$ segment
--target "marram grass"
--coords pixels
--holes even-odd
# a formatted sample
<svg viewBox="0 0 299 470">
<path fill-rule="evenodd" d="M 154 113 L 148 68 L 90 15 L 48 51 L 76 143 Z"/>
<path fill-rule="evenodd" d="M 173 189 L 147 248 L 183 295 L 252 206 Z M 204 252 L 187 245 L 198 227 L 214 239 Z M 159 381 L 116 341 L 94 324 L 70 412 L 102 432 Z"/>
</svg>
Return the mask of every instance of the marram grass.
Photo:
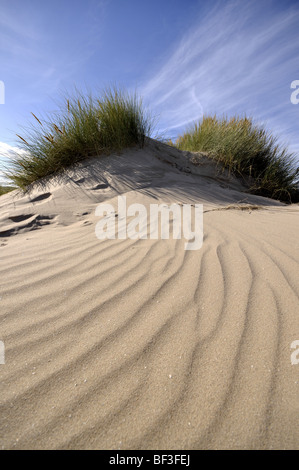
<svg viewBox="0 0 299 470">
<path fill-rule="evenodd" d="M 46 121 L 33 114 L 35 124 L 23 135 L 17 134 L 22 152 L 18 153 L 13 160 L 9 171 L 5 174 L 14 184 L 23 189 L 41 178 L 54 174 L 73 164 L 91 156 L 97 156 L 135 145 L 143 146 L 145 138 L 151 134 L 153 123 L 151 116 L 143 107 L 142 101 L 136 94 L 131 94 L 116 88 L 107 88 L 99 98 L 95 99 L 91 96 L 85 97 L 78 92 L 73 98 L 66 98 L 58 114 L 51 117 Z"/>
<path fill-rule="evenodd" d="M 15 187 L 11 186 L 6 186 L 0 185 L 0 196 L 9 192 L 14 191 L 12 190 L 16 189 Z"/>
<path fill-rule="evenodd" d="M 23 189 L 42 178 L 52 175 L 75 163 L 91 156 L 98 156 L 135 145 L 144 146 L 145 136 L 150 136 L 153 128 L 153 119 L 143 107 L 142 100 L 135 94 L 131 95 L 115 87 L 106 89 L 99 98 L 95 99 L 90 95 L 86 97 L 79 93 L 69 99 L 65 98 L 60 111 L 55 115 L 45 120 L 32 113 L 35 124 L 23 134 L 18 134 L 20 145 L 20 151 L 13 160 L 9 171 L 5 174 L 13 184 Z M 294 155 L 278 143 L 277 139 L 262 126 L 256 125 L 251 118 L 220 118 L 214 117 L 205 117 L 176 140 L 175 145 L 180 149 L 195 152 L 204 152 L 210 157 L 246 182 L 250 192 L 287 202 L 299 202 L 299 171 Z"/>
<path fill-rule="evenodd" d="M 253 119 L 234 117 L 229 119 L 225 117 L 220 118 L 213 117 L 205 117 L 177 139 L 175 144 L 179 149 L 194 152 L 206 152 L 209 157 L 223 164 L 223 166 L 236 175 L 242 177 L 248 185 L 250 192 L 287 202 L 299 202 L 299 169 L 296 165 L 295 155 L 288 152 L 287 148 L 278 144 L 277 139 L 263 127 L 253 123 Z"/>
</svg>

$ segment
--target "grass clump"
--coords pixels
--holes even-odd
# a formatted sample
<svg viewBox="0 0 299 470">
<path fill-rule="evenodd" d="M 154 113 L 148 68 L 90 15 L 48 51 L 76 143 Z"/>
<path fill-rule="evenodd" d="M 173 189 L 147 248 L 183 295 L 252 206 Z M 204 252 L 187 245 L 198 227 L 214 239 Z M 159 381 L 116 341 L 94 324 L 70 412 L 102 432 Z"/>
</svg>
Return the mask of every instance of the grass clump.
<svg viewBox="0 0 299 470">
<path fill-rule="evenodd" d="M 29 185 L 42 178 L 56 173 L 71 165 L 91 156 L 95 156 L 139 144 L 143 147 L 145 138 L 150 135 L 152 128 L 152 118 L 143 108 L 142 101 L 136 94 L 131 95 L 124 91 L 114 88 L 107 88 L 99 99 L 95 99 L 90 95 L 86 97 L 78 93 L 73 97 L 64 100 L 63 105 L 57 114 L 45 120 L 40 119 L 32 113 L 36 123 L 23 136 L 17 135 L 20 140 L 22 150 L 13 160 L 10 170 L 5 175 L 20 188 L 24 189 Z"/>
<path fill-rule="evenodd" d="M 14 190 L 15 189 L 16 189 L 15 187 L 11 186 L 6 186 L 0 185 L 0 196 Z"/>
<path fill-rule="evenodd" d="M 182 150 L 206 152 L 208 156 L 214 159 L 234 174 L 242 177 L 247 183 L 251 192 L 260 195 L 288 202 L 299 202 L 299 169 L 296 165 L 295 155 L 288 152 L 287 148 L 278 144 L 277 139 L 263 127 L 253 123 L 253 119 L 234 117 L 229 119 L 225 117 L 219 118 L 213 116 L 204 118 L 201 122 L 196 124 L 176 140 L 176 146 Z"/>
</svg>

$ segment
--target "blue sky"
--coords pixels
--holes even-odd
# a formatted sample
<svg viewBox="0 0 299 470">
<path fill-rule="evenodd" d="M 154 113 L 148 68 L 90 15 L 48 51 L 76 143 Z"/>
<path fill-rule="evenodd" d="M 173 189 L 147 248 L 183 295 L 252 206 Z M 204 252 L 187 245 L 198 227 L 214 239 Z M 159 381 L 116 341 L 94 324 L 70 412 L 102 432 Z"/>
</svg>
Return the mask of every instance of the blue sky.
<svg viewBox="0 0 299 470">
<path fill-rule="evenodd" d="M 0 80 L 5 86 L 5 103 L 0 105 L 0 179 L 2 165 L 8 161 L 11 148 L 16 145 L 16 134 L 33 119 L 30 112 L 42 116 L 57 109 L 57 103 L 62 92 L 77 88 L 95 93 L 108 84 L 117 83 L 138 91 L 154 114 L 159 118 L 158 131 L 166 137 L 174 138 L 193 122 L 200 119 L 203 114 L 248 115 L 263 123 L 299 154 L 299 106 L 291 103 L 291 82 L 299 79 L 299 1 L 255 0 L 214 1 L 207 0 L 0 0 Z"/>
</svg>

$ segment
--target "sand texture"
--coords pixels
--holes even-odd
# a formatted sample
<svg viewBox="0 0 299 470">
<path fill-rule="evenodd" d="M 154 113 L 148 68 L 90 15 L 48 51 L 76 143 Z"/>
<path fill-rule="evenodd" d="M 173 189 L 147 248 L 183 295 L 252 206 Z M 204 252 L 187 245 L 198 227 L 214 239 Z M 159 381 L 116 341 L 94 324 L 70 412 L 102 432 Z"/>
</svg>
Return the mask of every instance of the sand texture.
<svg viewBox="0 0 299 470">
<path fill-rule="evenodd" d="M 5 365 L 0 365 L 0 449 L 136 449 L 299 449 L 299 365 L 291 365 L 291 343 L 299 338 L 299 205 L 288 205 L 246 193 L 242 184 L 199 155 L 203 164 L 192 165 L 190 155 L 150 140 L 144 149 L 132 149 L 111 156 L 90 159 L 25 194 L 17 191 L 0 197 L 0 339 L 5 343 Z M 204 204 L 204 239 L 202 249 L 195 251 L 184 251 L 184 240 L 100 240 L 95 236 L 96 206 L 103 202 L 115 203 L 118 195 L 126 195 L 128 203 L 152 204 L 177 202 Z"/>
</svg>

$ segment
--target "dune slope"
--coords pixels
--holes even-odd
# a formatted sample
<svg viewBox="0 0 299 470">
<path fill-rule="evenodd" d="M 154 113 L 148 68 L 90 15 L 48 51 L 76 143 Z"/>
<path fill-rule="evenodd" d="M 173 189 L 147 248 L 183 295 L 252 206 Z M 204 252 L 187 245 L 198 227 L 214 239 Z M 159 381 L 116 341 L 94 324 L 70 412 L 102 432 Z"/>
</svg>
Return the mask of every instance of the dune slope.
<svg viewBox="0 0 299 470">
<path fill-rule="evenodd" d="M 299 287 L 298 264 L 299 205 L 286 206 L 278 202 L 247 194 L 239 181 L 234 180 L 202 158 L 202 165 L 194 167 L 190 162 L 190 155 L 150 140 L 145 149 L 128 150 L 119 155 L 89 160 L 25 194 L 16 192 L 0 197 L 0 338 L 5 344 L 5 365 L 0 365 L 0 448 L 7 449 L 266 449 L 299 448 L 299 365 L 291 365 L 291 343 L 299 338 Z M 99 240 L 95 235 L 95 209 L 100 202 L 116 203 L 117 195 L 126 195 L 128 203 L 150 204 L 155 203 L 202 203 L 204 207 L 204 240 L 202 248 L 196 251 L 184 251 L 184 240 Z"/>
</svg>

